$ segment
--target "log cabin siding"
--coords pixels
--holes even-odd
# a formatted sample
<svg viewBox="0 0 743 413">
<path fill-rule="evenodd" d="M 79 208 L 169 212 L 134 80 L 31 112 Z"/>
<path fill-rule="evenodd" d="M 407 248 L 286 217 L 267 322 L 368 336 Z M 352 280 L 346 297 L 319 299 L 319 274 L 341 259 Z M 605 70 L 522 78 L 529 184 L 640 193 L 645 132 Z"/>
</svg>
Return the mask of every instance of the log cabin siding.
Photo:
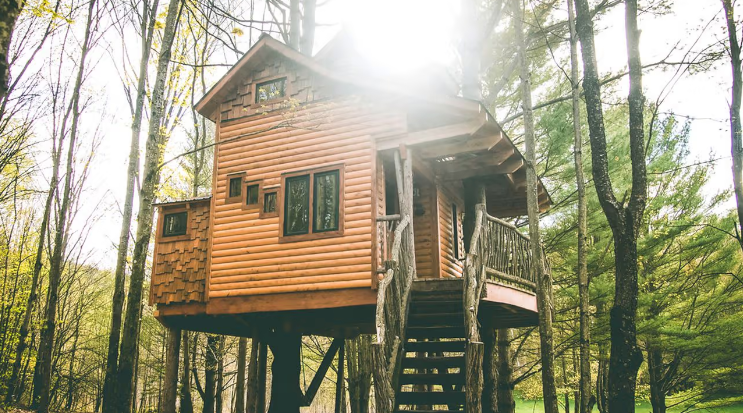
<svg viewBox="0 0 743 413">
<path fill-rule="evenodd" d="M 463 270 L 463 259 L 456 259 L 454 250 L 453 233 L 452 204 L 456 204 L 459 217 L 464 210 L 463 191 L 461 184 L 446 183 L 438 184 L 439 233 L 441 277 L 461 277 Z M 460 229 L 458 242 L 462 242 L 461 219 L 458 219 Z"/>
<path fill-rule="evenodd" d="M 219 123 L 219 141 L 215 172 L 213 237 L 209 298 L 263 294 L 371 287 L 375 270 L 372 266 L 373 228 L 374 213 L 372 200 L 377 156 L 374 141 L 381 136 L 404 133 L 406 126 L 404 114 L 394 112 L 386 105 L 377 104 L 351 96 L 311 104 L 294 111 L 276 111 Z M 284 216 L 260 218 L 258 209 L 244 209 L 241 204 L 226 203 L 228 174 L 245 172 L 245 181 L 259 181 L 264 190 L 281 185 L 281 174 L 311 169 L 335 164 L 343 170 L 344 178 L 342 214 L 343 234 L 338 237 L 279 243 L 280 220 Z M 268 128 L 291 122 L 291 127 Z M 280 198 L 284 195 L 280 187 Z"/>
<path fill-rule="evenodd" d="M 418 196 L 414 198 L 414 228 L 416 271 L 418 277 L 423 278 L 439 278 L 438 251 L 438 234 L 435 233 L 435 221 L 437 218 L 436 191 L 436 187 L 431 184 L 422 182 L 416 185 L 418 192 Z"/>
<path fill-rule="evenodd" d="M 159 208 L 151 283 L 150 296 L 150 305 L 155 304 L 187 303 L 191 302 L 204 303 L 206 296 L 206 284 L 208 265 L 208 246 L 210 234 L 209 228 L 210 212 L 210 202 L 208 198 L 200 201 L 168 205 L 164 205 Z M 188 227 L 185 235 L 172 237 L 162 237 L 165 214 L 187 212 L 187 223 Z"/>
</svg>

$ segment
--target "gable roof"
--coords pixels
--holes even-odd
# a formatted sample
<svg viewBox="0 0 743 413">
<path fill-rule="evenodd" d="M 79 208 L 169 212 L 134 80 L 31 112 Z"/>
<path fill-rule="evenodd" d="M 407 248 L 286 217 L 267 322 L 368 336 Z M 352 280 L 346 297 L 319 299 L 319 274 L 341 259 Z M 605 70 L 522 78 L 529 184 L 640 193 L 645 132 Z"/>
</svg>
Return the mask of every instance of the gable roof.
<svg viewBox="0 0 743 413">
<path fill-rule="evenodd" d="M 433 94 L 423 96 L 419 93 L 383 81 L 371 80 L 366 77 L 339 73 L 328 68 L 322 64 L 317 59 L 306 56 L 264 33 L 260 38 L 216 84 L 200 99 L 194 108 L 203 116 L 215 120 L 214 115 L 220 104 L 234 88 L 238 86 L 242 77 L 240 75 L 248 72 L 258 65 L 263 63 L 265 58 L 272 54 L 277 54 L 302 66 L 321 76 L 339 83 L 350 85 L 365 89 L 394 94 L 406 97 L 424 100 L 428 103 L 442 105 L 450 109 L 478 113 L 480 102 L 458 97 Z M 324 57 L 323 49 L 318 55 Z"/>
</svg>

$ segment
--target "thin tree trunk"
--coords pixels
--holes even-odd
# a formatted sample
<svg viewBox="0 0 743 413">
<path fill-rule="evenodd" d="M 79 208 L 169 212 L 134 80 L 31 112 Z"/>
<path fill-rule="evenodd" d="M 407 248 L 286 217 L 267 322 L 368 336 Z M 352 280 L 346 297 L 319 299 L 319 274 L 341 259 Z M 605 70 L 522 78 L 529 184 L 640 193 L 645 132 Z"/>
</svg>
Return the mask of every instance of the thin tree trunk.
<svg viewBox="0 0 743 413">
<path fill-rule="evenodd" d="M 142 32 L 141 57 L 134 116 L 131 127 L 132 133 L 131 138 L 124 203 L 114 279 L 114 290 L 112 304 L 111 327 L 110 327 L 103 392 L 103 413 L 114 413 L 117 405 L 115 401 L 117 382 L 117 374 L 118 358 L 125 290 L 125 271 L 127 263 L 129 240 L 133 210 L 133 202 L 136 177 L 139 170 L 139 145 L 146 87 L 147 71 L 154 30 L 155 16 L 159 0 L 154 0 L 150 10 L 148 1 L 143 1 L 142 20 Z"/>
<path fill-rule="evenodd" d="M 313 51 L 316 25 L 315 22 L 316 6 L 317 0 L 302 0 L 303 7 L 302 26 L 302 31 L 300 45 L 300 52 L 308 56 L 312 56 Z"/>
<path fill-rule="evenodd" d="M 204 365 L 205 370 L 204 377 L 204 387 L 202 397 L 203 404 L 202 413 L 215 413 L 215 400 L 216 378 L 216 374 L 218 366 L 217 354 L 218 350 L 218 343 L 219 337 L 208 333 L 204 356 L 205 360 Z"/>
<path fill-rule="evenodd" d="M 550 273 L 545 269 L 539 224 L 538 177 L 536 171 L 536 142 L 535 138 L 531 96 L 531 85 L 529 68 L 526 57 L 526 48 L 523 31 L 523 18 L 524 14 L 521 8 L 521 0 L 512 0 L 512 15 L 518 51 L 524 121 L 525 156 L 527 167 L 527 206 L 531 253 L 534 263 L 534 267 L 537 283 L 537 297 L 540 339 L 542 387 L 545 413 L 558 413 L 558 403 L 555 382 L 553 334 L 552 327 L 552 282 Z"/>
<path fill-rule="evenodd" d="M 73 91 L 71 108 L 72 120 L 68 145 L 65 181 L 55 231 L 54 246 L 50 262 L 46 313 L 40 336 L 39 350 L 37 354 L 37 362 L 34 372 L 34 388 L 32 398 L 32 408 L 40 413 L 47 413 L 50 405 L 50 395 L 52 360 L 52 351 L 54 346 L 59 290 L 63 268 L 63 260 L 65 245 L 67 218 L 70 206 L 74 163 L 74 157 L 79 130 L 79 120 L 81 115 L 80 104 L 80 94 L 85 73 L 85 65 L 91 42 L 93 16 L 96 0 L 89 1 L 85 33 L 82 45 L 79 64 Z M 61 130 L 61 135 L 67 132 Z"/>
<path fill-rule="evenodd" d="M 482 99 L 482 86 L 480 80 L 481 54 L 481 49 L 479 40 L 480 34 L 478 30 L 479 26 L 477 17 L 479 13 L 478 6 L 479 2 L 475 0 L 463 0 L 461 5 L 462 13 L 462 24 L 464 29 L 462 42 L 460 50 L 460 54 L 462 61 L 462 97 L 469 99 L 479 101 Z"/>
<path fill-rule="evenodd" d="M 117 412 L 131 412 L 133 396 L 134 366 L 137 350 L 139 321 L 141 317 L 141 306 L 148 248 L 152 231 L 153 211 L 152 205 L 156 189 L 158 188 L 160 175 L 159 164 L 168 137 L 161 135 L 161 121 L 163 113 L 165 84 L 170 60 L 171 50 L 181 12 L 182 0 L 170 0 L 159 55 L 155 81 L 151 96 L 152 100 L 148 129 L 144 167 L 139 198 L 139 205 L 136 236 L 135 240 L 127 306 L 120 349 L 116 394 Z"/>
<path fill-rule="evenodd" d="M 579 406 L 578 413 L 589 413 L 589 403 L 591 396 L 590 339 L 589 281 L 587 267 L 586 239 L 587 235 L 587 207 L 582 155 L 582 140 L 580 112 L 579 67 L 577 48 L 578 39 L 575 29 L 575 21 L 573 0 L 568 0 L 568 12 L 570 35 L 571 78 L 574 140 L 574 160 L 578 199 L 578 237 L 577 248 L 578 260 L 577 275 L 579 290 L 579 327 L 580 333 L 579 400 L 575 400 Z"/>
<path fill-rule="evenodd" d="M 650 399 L 653 413 L 666 413 L 667 407 L 665 393 L 663 389 L 663 364 L 662 351 L 653 344 L 649 342 L 647 351 L 648 353 L 648 371 L 650 390 Z"/>
<path fill-rule="evenodd" d="M 642 71 L 639 50 L 639 32 L 637 26 L 637 0 L 626 0 L 625 22 L 630 83 L 629 104 L 629 135 L 632 172 L 632 187 L 629 201 L 626 205 L 616 199 L 609 174 L 607 149 L 597 65 L 596 60 L 592 22 L 587 0 L 575 0 L 576 12 L 576 31 L 580 40 L 584 67 L 584 88 L 592 152 L 592 166 L 594 183 L 600 203 L 613 233 L 615 253 L 615 290 L 613 306 L 610 313 L 611 345 L 608 384 L 608 413 L 630 413 L 635 411 L 635 396 L 637 373 L 642 362 L 642 355 L 636 343 L 636 317 L 638 296 L 637 237 L 646 203 L 647 187 L 643 114 L 644 98 L 642 91 Z"/>
<path fill-rule="evenodd" d="M 513 381 L 513 371 L 510 348 L 510 341 L 511 329 L 498 329 L 497 334 L 498 368 L 497 373 L 498 378 L 497 387 L 497 413 L 515 413 L 515 401 L 513 393 L 514 388 Z"/>
<path fill-rule="evenodd" d="M 215 413 L 223 413 L 223 401 L 224 379 L 224 355 L 225 337 L 220 335 L 219 338 L 217 348 L 218 349 L 217 356 L 217 370 L 216 375 L 215 398 Z"/>
<path fill-rule="evenodd" d="M 368 413 L 370 404 L 370 396 L 372 369 L 371 348 L 371 335 L 359 335 L 357 338 L 346 341 L 348 375 L 348 388 L 351 413 Z"/>
<path fill-rule="evenodd" d="M 737 38 L 737 30 L 734 9 L 734 3 L 730 0 L 721 0 L 725 11 L 731 61 L 732 77 L 731 103 L 729 107 L 733 181 L 738 219 L 738 224 L 736 230 L 738 241 L 743 249 L 743 134 L 740 117 L 741 101 L 741 96 L 743 89 L 743 74 L 741 70 L 741 46 Z"/>
<path fill-rule="evenodd" d="M 176 405 L 178 377 L 178 368 L 180 356 L 181 334 L 181 330 L 172 328 L 167 328 L 167 338 L 166 359 L 164 383 L 162 393 L 162 407 L 161 411 L 164 413 L 176 413 Z"/>
<path fill-rule="evenodd" d="M 191 380 L 190 339 L 189 332 L 184 330 L 182 336 L 183 370 L 181 379 L 180 404 L 180 413 L 193 413 L 193 404 L 191 392 Z"/>
<path fill-rule="evenodd" d="M 236 385 L 235 410 L 234 408 L 235 413 L 245 413 L 245 395 L 246 373 L 247 345 L 247 338 L 241 337 L 238 341 L 237 372 Z"/>
<path fill-rule="evenodd" d="M 245 413 L 258 413 L 258 397 L 259 399 L 258 390 L 259 386 L 258 369 L 258 352 L 260 346 L 257 339 L 253 338 L 251 341 L 251 346 L 250 357 L 248 367 L 247 390 Z"/>
<path fill-rule="evenodd" d="M 301 30 L 301 23 L 300 0 L 289 0 L 290 16 L 289 39 L 289 46 L 293 49 L 299 51 Z"/>
</svg>

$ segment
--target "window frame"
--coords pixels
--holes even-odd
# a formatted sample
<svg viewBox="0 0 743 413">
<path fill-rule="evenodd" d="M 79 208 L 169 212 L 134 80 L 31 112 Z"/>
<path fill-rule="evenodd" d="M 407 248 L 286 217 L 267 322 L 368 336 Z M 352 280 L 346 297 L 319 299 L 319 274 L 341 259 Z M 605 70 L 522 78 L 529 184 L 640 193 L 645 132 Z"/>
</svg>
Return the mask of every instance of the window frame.
<svg viewBox="0 0 743 413">
<path fill-rule="evenodd" d="M 284 101 L 290 96 L 289 89 L 290 82 L 287 74 L 282 74 L 280 75 L 272 76 L 259 79 L 253 81 L 251 89 L 253 100 L 252 105 L 258 107 L 272 104 Z M 258 91 L 259 87 L 268 83 L 271 83 L 283 79 L 284 81 L 284 95 L 260 102 L 258 100 Z"/>
<path fill-rule="evenodd" d="M 344 220 L 345 216 L 344 207 L 344 194 L 345 190 L 344 179 L 345 164 L 334 164 L 321 167 L 282 173 L 281 182 L 281 186 L 278 192 L 277 206 L 279 207 L 279 243 L 296 242 L 310 240 L 330 238 L 343 236 L 344 232 Z M 315 174 L 336 171 L 338 174 L 338 222 L 337 229 L 318 232 L 314 232 L 315 196 L 314 192 Z M 284 229 L 285 213 L 286 192 L 287 188 L 286 179 L 305 175 L 308 175 L 310 192 L 309 197 L 309 224 L 307 233 L 303 234 L 285 235 Z"/>
<path fill-rule="evenodd" d="M 245 188 L 243 188 L 245 185 L 244 178 L 245 180 L 245 172 L 236 173 L 228 174 L 226 178 L 225 199 L 225 203 L 243 203 L 245 195 Z M 233 179 L 241 179 L 240 188 L 241 193 L 236 196 L 230 196 L 230 184 Z"/>
<path fill-rule="evenodd" d="M 159 208 L 158 213 L 158 220 L 156 232 L 156 239 L 157 243 L 165 243 L 188 240 L 191 240 L 191 228 L 189 224 L 190 217 L 189 215 L 190 207 L 187 205 L 178 205 L 176 206 L 164 206 Z M 185 212 L 186 216 L 186 230 L 184 234 L 165 236 L 164 234 L 165 218 L 167 215 L 180 214 Z"/>
<path fill-rule="evenodd" d="M 250 181 L 243 182 L 243 196 L 241 196 L 241 202 L 243 210 L 257 210 L 261 204 L 260 200 L 263 184 L 262 180 L 254 180 Z M 248 188 L 252 186 L 258 186 L 258 198 L 256 202 L 257 203 L 247 204 Z"/>
<path fill-rule="evenodd" d="M 452 226 L 452 243 L 454 259 L 457 261 L 460 261 L 464 259 L 463 242 L 463 228 L 460 226 L 459 211 L 458 212 L 459 206 L 455 203 L 451 203 L 452 218 L 451 222 Z"/>
<path fill-rule="evenodd" d="M 280 186 L 276 185 L 277 186 L 265 187 L 261 186 L 259 193 L 259 218 L 268 218 L 279 217 L 279 213 L 281 201 L 281 193 Z M 270 212 L 265 212 L 264 209 L 265 195 L 273 193 L 276 195 L 276 207 L 274 211 Z"/>
</svg>

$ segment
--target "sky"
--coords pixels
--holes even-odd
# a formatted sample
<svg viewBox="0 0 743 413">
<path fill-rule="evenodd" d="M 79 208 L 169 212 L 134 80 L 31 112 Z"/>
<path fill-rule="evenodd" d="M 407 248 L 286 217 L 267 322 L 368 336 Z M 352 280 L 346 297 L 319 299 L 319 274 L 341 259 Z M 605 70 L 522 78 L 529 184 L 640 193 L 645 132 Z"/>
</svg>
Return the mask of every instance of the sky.
<svg viewBox="0 0 743 413">
<path fill-rule="evenodd" d="M 452 66 L 456 60 L 453 43 L 456 39 L 458 10 L 457 1 L 431 0 L 327 0 L 317 13 L 318 28 L 315 50 L 319 50 L 343 26 L 357 38 L 359 50 L 377 64 L 400 71 L 413 71 L 427 64 L 434 63 Z M 106 267 L 114 267 L 120 223 L 120 206 L 123 200 L 130 132 L 129 113 L 116 71 L 116 52 L 101 56 L 90 86 L 106 103 L 106 109 L 99 118 L 105 123 L 105 136 L 92 167 L 104 172 L 92 175 L 86 195 L 90 201 L 85 203 L 80 217 L 98 217 L 90 231 L 87 243 L 93 262 Z M 653 102 L 663 93 L 668 93 L 660 110 L 690 117 L 692 121 L 690 142 L 691 152 L 689 163 L 707 159 L 711 156 L 725 158 L 717 161 L 707 195 L 731 187 L 729 132 L 727 120 L 730 70 L 728 61 L 724 60 L 706 73 L 683 76 L 670 86 L 673 70 L 655 70 L 644 73 L 644 86 L 647 100 Z M 641 51 L 644 65 L 661 60 L 676 46 L 680 48 L 668 60 L 677 60 L 693 43 L 700 29 L 720 12 L 721 6 L 718 0 L 677 0 L 671 11 L 664 16 L 640 15 Z M 600 73 L 617 72 L 626 67 L 626 51 L 624 33 L 624 9 L 620 5 L 598 22 L 596 44 Z M 718 23 L 712 23 L 699 41 L 699 45 L 707 45 L 724 38 L 724 32 Z M 182 141 L 182 132 L 171 140 L 171 152 L 178 152 Z M 626 96 L 628 84 L 626 78 L 617 85 L 617 95 Z M 215 83 L 228 68 L 217 68 L 210 75 Z M 236 56 L 226 56 L 228 60 L 236 61 Z M 77 230 L 82 231 L 82 223 L 77 223 Z M 540 102 L 540 96 L 535 95 L 533 101 Z M 126 41 L 138 42 L 136 37 Z"/>
</svg>

